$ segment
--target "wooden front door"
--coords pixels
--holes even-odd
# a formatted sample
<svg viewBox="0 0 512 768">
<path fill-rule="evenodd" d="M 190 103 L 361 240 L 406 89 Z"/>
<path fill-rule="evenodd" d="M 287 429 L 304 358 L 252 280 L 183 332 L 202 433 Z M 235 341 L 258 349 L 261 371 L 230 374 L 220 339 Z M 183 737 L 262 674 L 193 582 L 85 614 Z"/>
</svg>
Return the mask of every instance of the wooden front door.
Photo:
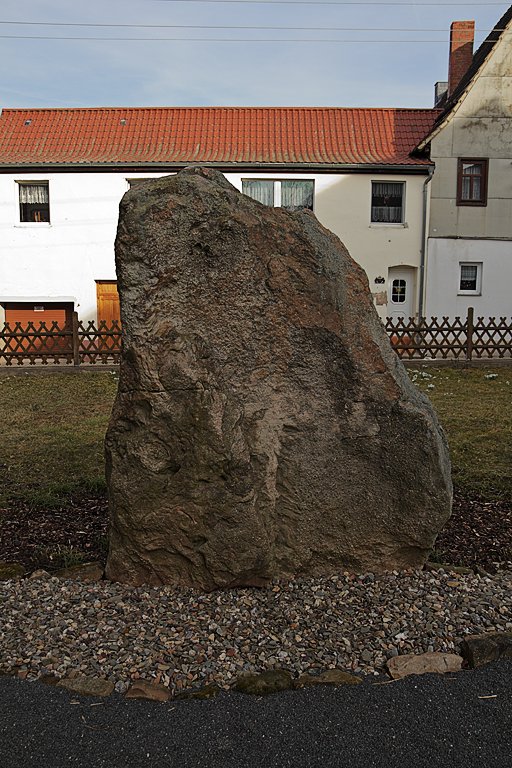
<svg viewBox="0 0 512 768">
<path fill-rule="evenodd" d="M 120 307 L 116 281 L 96 281 L 97 285 L 97 317 L 98 323 L 104 321 L 109 328 L 115 320 L 120 324 Z"/>
</svg>

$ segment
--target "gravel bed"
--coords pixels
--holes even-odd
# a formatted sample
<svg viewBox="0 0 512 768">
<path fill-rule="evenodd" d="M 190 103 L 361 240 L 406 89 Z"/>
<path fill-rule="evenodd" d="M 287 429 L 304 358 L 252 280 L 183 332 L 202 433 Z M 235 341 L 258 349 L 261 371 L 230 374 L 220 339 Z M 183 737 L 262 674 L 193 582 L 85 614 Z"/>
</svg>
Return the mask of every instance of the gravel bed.
<svg viewBox="0 0 512 768">
<path fill-rule="evenodd" d="M 0 583 L 0 671 L 32 679 L 49 672 L 63 677 L 72 671 L 112 680 L 120 693 L 136 678 L 156 679 L 174 692 L 212 682 L 228 689 L 239 674 L 281 667 L 295 674 L 336 667 L 367 675 L 380 674 L 388 657 L 403 653 L 434 651 L 456 651 L 462 636 L 490 630 L 512 630 L 512 571 L 503 571 L 492 577 L 477 574 L 459 575 L 443 571 L 412 571 L 356 576 L 345 573 L 327 578 L 311 578 L 276 582 L 263 589 L 241 589 L 203 594 L 173 587 L 128 587 L 106 581 L 90 583 L 49 578 L 12 580 Z"/>
</svg>

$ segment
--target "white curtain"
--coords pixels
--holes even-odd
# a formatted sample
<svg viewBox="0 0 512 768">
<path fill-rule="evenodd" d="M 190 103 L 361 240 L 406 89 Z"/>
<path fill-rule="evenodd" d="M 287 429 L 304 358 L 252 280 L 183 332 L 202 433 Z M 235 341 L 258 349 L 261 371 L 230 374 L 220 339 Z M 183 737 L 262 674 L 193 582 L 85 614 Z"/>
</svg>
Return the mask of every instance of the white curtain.
<svg viewBox="0 0 512 768">
<path fill-rule="evenodd" d="M 402 223 L 403 197 L 403 183 L 378 182 L 372 182 L 372 215 L 371 219 L 373 222 L 388 223 Z"/>
<path fill-rule="evenodd" d="M 481 182 L 482 166 L 479 164 L 468 164 L 464 163 L 463 166 L 462 189 L 462 199 L 479 201 L 481 198 Z"/>
<path fill-rule="evenodd" d="M 291 210 L 296 210 L 306 208 L 313 210 L 314 181 L 293 181 L 283 180 L 281 183 L 281 207 Z"/>
<path fill-rule="evenodd" d="M 48 184 L 20 184 L 19 188 L 20 204 L 47 204 L 49 199 L 48 192 Z"/>
<path fill-rule="evenodd" d="M 263 204 L 273 206 L 274 202 L 274 181 L 258 180 L 242 180 L 242 192 L 253 199 L 258 201 Z"/>
</svg>

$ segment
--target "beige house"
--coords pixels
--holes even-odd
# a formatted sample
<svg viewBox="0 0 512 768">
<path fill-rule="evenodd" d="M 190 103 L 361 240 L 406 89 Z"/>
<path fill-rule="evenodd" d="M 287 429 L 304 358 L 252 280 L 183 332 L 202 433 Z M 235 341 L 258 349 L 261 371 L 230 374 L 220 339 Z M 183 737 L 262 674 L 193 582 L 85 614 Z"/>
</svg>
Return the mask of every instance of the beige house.
<svg viewBox="0 0 512 768">
<path fill-rule="evenodd" d="M 474 306 L 476 316 L 509 316 L 512 311 L 511 291 L 512 279 L 512 10 L 511 6 L 473 56 L 474 22 L 456 22 L 452 25 L 450 66 L 447 90 L 438 105 L 442 110 L 433 129 L 419 145 L 420 150 L 427 151 L 436 168 L 432 180 L 426 268 L 425 315 L 465 317 L 469 306 Z"/>
</svg>

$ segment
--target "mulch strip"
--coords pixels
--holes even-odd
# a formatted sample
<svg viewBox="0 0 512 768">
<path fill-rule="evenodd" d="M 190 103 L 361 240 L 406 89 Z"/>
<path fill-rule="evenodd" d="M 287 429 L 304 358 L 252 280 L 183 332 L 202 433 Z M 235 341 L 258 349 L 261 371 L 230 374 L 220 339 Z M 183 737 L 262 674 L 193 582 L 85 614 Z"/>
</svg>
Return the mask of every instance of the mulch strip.
<svg viewBox="0 0 512 768">
<path fill-rule="evenodd" d="M 438 537 L 435 546 L 436 554 L 442 562 L 474 568 L 477 566 L 491 573 L 503 568 L 512 569 L 512 502 L 496 501 L 489 502 L 479 498 L 470 497 L 455 493 L 452 514 L 447 524 Z"/>
<path fill-rule="evenodd" d="M 30 506 L 24 503 L 12 503 L 8 509 L 0 509 L 0 561 L 15 561 L 24 565 L 28 571 L 41 568 L 51 571 L 66 566 L 75 556 L 85 561 L 105 561 L 107 543 L 108 503 L 105 498 L 92 497 L 66 498 L 65 506 L 48 509 Z"/>
<path fill-rule="evenodd" d="M 28 571 L 40 568 L 55 570 L 67 564 L 63 561 L 76 555 L 85 561 L 105 561 L 107 544 L 108 504 L 105 498 L 84 496 L 67 499 L 63 507 L 48 509 L 31 507 L 26 504 L 13 502 L 8 509 L 0 509 L 0 561 L 15 561 L 24 565 Z M 434 556 L 443 563 L 481 568 L 491 573 L 504 568 L 512 569 L 512 503 L 503 501 L 489 502 L 455 493 L 452 517 L 437 539 Z"/>
</svg>

